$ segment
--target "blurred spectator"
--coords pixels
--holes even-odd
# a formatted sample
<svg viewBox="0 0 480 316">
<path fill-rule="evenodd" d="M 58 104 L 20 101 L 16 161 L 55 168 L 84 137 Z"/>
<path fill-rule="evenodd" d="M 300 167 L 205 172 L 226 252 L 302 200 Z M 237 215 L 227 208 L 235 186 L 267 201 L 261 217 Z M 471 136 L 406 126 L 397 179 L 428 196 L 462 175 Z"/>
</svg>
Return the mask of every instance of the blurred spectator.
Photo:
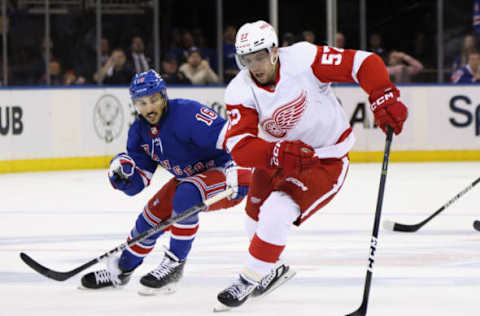
<svg viewBox="0 0 480 316">
<path fill-rule="evenodd" d="M 452 73 L 453 73 L 457 70 L 465 66 L 468 62 L 469 54 L 477 50 L 476 49 L 475 36 L 470 34 L 469 34 L 464 37 L 460 54 L 455 57 L 452 66 Z"/>
<path fill-rule="evenodd" d="M 469 54 L 468 59 L 467 65 L 462 67 L 453 74 L 451 78 L 451 83 L 476 83 L 480 82 L 480 53 L 475 51 Z"/>
<path fill-rule="evenodd" d="M 315 43 L 315 35 L 313 31 L 309 30 L 306 30 L 302 32 L 302 34 L 303 40 L 309 42 L 313 44 Z"/>
<path fill-rule="evenodd" d="M 166 51 L 166 56 L 173 56 L 177 61 L 178 62 L 183 59 L 182 38 L 182 34 L 181 32 L 178 28 L 174 28 L 170 35 L 170 44 Z"/>
<path fill-rule="evenodd" d="M 380 34 L 378 33 L 374 33 L 370 35 L 369 40 L 369 47 L 368 51 L 370 51 L 378 55 L 383 59 L 385 64 L 387 64 L 387 54 L 384 48 L 383 47 L 382 38 Z"/>
<path fill-rule="evenodd" d="M 282 40 L 280 46 L 283 47 L 289 46 L 295 43 L 296 42 L 294 33 L 289 32 L 285 32 L 282 38 Z"/>
<path fill-rule="evenodd" d="M 51 86 L 63 85 L 63 74 L 61 65 L 59 61 L 55 60 L 51 60 L 49 63 L 50 83 Z M 39 82 L 40 85 L 47 85 L 47 78 L 46 74 L 43 74 Z"/>
<path fill-rule="evenodd" d="M 127 59 L 127 63 L 129 68 L 135 71 L 135 73 L 141 73 L 149 70 L 150 68 L 151 62 L 150 58 L 145 55 L 145 47 L 143 39 L 139 36 L 133 36 L 131 40 L 131 44 Z"/>
<path fill-rule="evenodd" d="M 236 30 L 231 24 L 225 27 L 223 35 L 223 48 L 224 70 L 224 80 L 227 84 L 239 71 L 236 63 L 235 56 L 235 44 Z"/>
<path fill-rule="evenodd" d="M 42 38 L 40 49 L 36 51 L 31 60 L 31 69 L 30 67 L 31 75 L 35 78 L 36 84 L 40 77 L 40 82 L 46 82 L 46 66 L 47 60 L 51 61 L 56 60 L 55 56 L 53 54 L 53 46 L 54 46 L 53 42 L 50 38 L 48 42 L 49 53 L 49 57 L 47 58 L 47 50 L 47 46 L 45 38 Z"/>
<path fill-rule="evenodd" d="M 180 56 L 179 63 L 182 64 L 188 60 L 190 50 L 195 47 L 192 33 L 189 31 L 185 31 L 182 35 L 182 55 Z"/>
<path fill-rule="evenodd" d="M 435 67 L 434 61 L 436 58 L 436 51 L 431 49 L 434 44 L 434 39 L 428 37 L 424 31 L 418 31 L 415 35 L 415 40 L 414 40 L 412 53 L 417 59 L 421 60 L 426 67 L 424 68 Z M 432 55 L 435 54 L 435 56 Z"/>
<path fill-rule="evenodd" d="M 343 33 L 339 32 L 336 35 L 336 47 L 339 48 L 345 48 L 345 37 Z"/>
<path fill-rule="evenodd" d="M 74 71 L 70 70 L 69 71 L 65 71 L 63 79 L 63 83 L 65 86 L 76 85 L 82 85 L 86 83 L 86 81 L 84 77 L 82 76 L 76 76 Z"/>
<path fill-rule="evenodd" d="M 90 83 L 94 82 L 95 73 L 98 71 L 97 66 L 97 41 L 95 23 L 94 21 L 87 17 L 79 18 L 80 22 L 79 29 L 76 34 L 77 39 L 72 50 L 73 59 L 72 66 L 75 70 L 75 74 L 84 78 Z M 101 63 L 100 67 L 106 63 L 109 57 L 109 52 L 101 52 Z M 103 50 L 105 41 L 101 38 L 101 51 Z M 110 50 L 110 40 L 107 40 L 109 44 L 108 51 Z"/>
<path fill-rule="evenodd" d="M 387 69 L 392 81 L 396 83 L 405 83 L 411 81 L 411 77 L 423 70 L 423 64 L 416 59 L 403 52 L 397 51 L 392 51 L 388 56 L 388 62 Z"/>
<path fill-rule="evenodd" d="M 216 50 L 209 48 L 208 46 L 206 37 L 203 34 L 202 30 L 197 28 L 198 29 L 193 30 L 192 33 L 193 38 L 194 42 L 194 47 L 198 48 L 203 59 L 207 60 L 209 63 L 212 69 L 216 69 L 217 65 L 217 54 Z"/>
<path fill-rule="evenodd" d="M 102 82 L 106 84 L 129 84 L 132 78 L 135 73 L 126 63 L 126 58 L 125 54 L 123 50 L 117 48 L 112 51 L 112 54 L 105 65 L 100 69 L 99 74 L 95 74 L 94 78 L 98 83 L 98 81 Z"/>
<path fill-rule="evenodd" d="M 177 84 L 192 85 L 191 81 L 188 79 L 184 73 L 178 70 L 178 65 L 177 61 L 174 56 L 167 56 L 161 63 L 161 75 L 165 81 L 169 84 Z"/>
<path fill-rule="evenodd" d="M 211 68 L 208 62 L 201 57 L 200 53 L 197 48 L 192 48 L 189 53 L 189 55 L 186 63 L 182 64 L 179 70 L 184 73 L 187 77 L 194 85 L 211 84 L 219 83 L 219 79 L 217 75 Z"/>
<path fill-rule="evenodd" d="M 110 54 L 110 43 L 108 39 L 106 38 L 102 38 L 100 43 L 101 53 L 100 62 L 101 60 L 101 66 L 106 65 L 104 64 L 108 61 Z"/>
</svg>

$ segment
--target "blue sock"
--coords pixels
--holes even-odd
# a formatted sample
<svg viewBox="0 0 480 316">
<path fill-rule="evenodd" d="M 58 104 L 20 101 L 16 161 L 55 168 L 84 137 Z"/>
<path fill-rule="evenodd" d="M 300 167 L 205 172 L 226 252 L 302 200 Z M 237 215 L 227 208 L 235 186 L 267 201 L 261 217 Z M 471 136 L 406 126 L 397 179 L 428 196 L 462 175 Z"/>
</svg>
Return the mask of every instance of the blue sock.
<svg viewBox="0 0 480 316">
<path fill-rule="evenodd" d="M 174 216 L 187 210 L 191 207 L 202 202 L 201 194 L 193 183 L 183 182 L 177 187 L 173 200 L 173 204 Z M 185 259 L 190 251 L 195 238 L 193 237 L 189 239 L 180 239 L 176 238 L 172 235 L 170 239 L 170 251 L 176 255 L 181 260 Z M 182 221 L 178 222 L 178 224 L 189 225 L 196 225 L 199 221 L 198 213 L 191 216 Z"/>
</svg>

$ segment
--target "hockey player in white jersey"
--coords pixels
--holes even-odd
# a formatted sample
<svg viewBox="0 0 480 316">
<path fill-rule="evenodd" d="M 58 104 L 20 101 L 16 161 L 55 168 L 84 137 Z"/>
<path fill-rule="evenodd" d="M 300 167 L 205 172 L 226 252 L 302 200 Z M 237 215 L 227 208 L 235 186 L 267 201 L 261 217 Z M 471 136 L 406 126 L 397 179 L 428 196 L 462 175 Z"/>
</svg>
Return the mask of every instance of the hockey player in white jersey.
<svg viewBox="0 0 480 316">
<path fill-rule="evenodd" d="M 292 225 L 300 225 L 333 198 L 343 185 L 349 166 L 348 154 L 354 143 L 354 135 L 345 115 L 330 86 L 330 82 L 357 82 L 368 95 L 376 123 L 384 132 L 387 125 L 393 128 L 396 135 L 400 133 L 408 112 L 407 108 L 399 99 L 399 90 L 390 81 L 385 65 L 379 56 L 365 51 L 347 50 L 301 42 L 285 48 L 278 48 L 278 38 L 272 26 L 263 21 L 245 24 L 238 30 L 236 40 L 236 58 L 242 69 L 226 88 L 225 99 L 230 123 L 226 137 L 226 147 L 238 165 L 255 168 L 246 205 L 246 224 L 250 239 L 246 263 L 233 284 L 218 294 L 217 310 L 241 306 L 250 296 L 260 295 L 292 276 L 292 269 L 278 260 L 287 242 L 287 235 Z"/>
</svg>

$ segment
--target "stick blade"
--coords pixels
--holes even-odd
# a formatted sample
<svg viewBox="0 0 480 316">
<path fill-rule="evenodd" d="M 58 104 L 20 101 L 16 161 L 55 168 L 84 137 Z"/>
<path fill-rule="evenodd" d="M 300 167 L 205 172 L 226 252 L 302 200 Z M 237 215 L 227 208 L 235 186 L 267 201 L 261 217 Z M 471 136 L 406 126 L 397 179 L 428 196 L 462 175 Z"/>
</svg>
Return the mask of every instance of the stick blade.
<svg viewBox="0 0 480 316">
<path fill-rule="evenodd" d="M 383 227 L 388 230 L 392 231 L 401 232 L 415 232 L 422 226 L 417 224 L 411 225 L 404 224 L 393 222 L 394 221 L 385 220 L 383 223 Z"/>
<path fill-rule="evenodd" d="M 363 303 L 362 304 L 357 310 L 352 313 L 345 315 L 348 316 L 366 316 L 366 308 Z"/>
<path fill-rule="evenodd" d="M 60 272 L 54 271 L 42 265 L 26 254 L 22 252 L 20 255 L 22 261 L 34 270 L 40 274 L 51 279 L 58 281 L 63 281 L 71 277 L 71 273 L 65 272 Z"/>
</svg>

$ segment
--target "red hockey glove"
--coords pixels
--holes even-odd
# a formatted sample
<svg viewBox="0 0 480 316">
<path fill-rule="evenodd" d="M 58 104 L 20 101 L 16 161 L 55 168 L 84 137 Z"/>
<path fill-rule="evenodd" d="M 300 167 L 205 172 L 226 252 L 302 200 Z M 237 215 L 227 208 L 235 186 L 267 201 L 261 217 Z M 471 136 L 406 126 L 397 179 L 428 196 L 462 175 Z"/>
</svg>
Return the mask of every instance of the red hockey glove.
<svg viewBox="0 0 480 316">
<path fill-rule="evenodd" d="M 407 118 L 408 114 L 408 109 L 399 99 L 400 93 L 394 84 L 390 84 L 389 86 L 373 91 L 369 98 L 371 104 L 370 107 L 374 115 L 376 125 L 379 126 L 386 134 L 386 126 L 389 125 L 393 130 L 395 134 L 399 134 L 402 130 L 403 124 Z"/>
<path fill-rule="evenodd" d="M 296 171 L 300 171 L 304 168 L 313 165 L 318 159 L 314 157 L 315 151 L 312 147 L 299 140 L 294 141 L 281 141 L 272 143 L 272 146 L 269 159 L 271 168 L 280 168 L 286 170 L 287 172 Z"/>
</svg>

